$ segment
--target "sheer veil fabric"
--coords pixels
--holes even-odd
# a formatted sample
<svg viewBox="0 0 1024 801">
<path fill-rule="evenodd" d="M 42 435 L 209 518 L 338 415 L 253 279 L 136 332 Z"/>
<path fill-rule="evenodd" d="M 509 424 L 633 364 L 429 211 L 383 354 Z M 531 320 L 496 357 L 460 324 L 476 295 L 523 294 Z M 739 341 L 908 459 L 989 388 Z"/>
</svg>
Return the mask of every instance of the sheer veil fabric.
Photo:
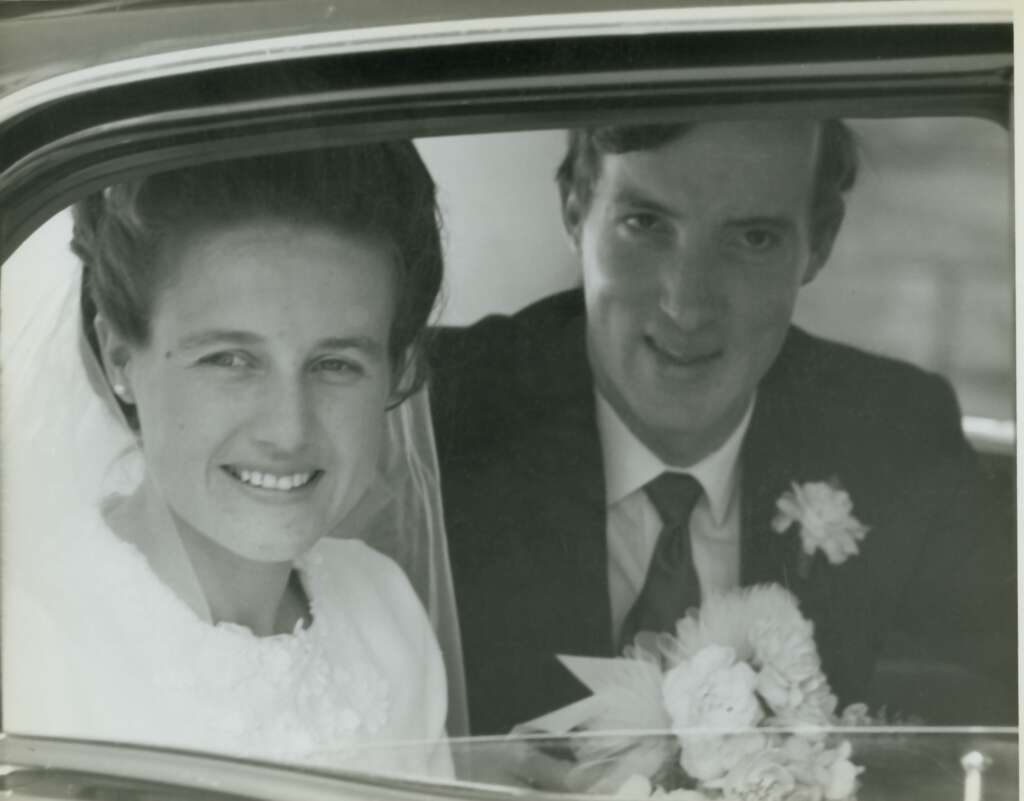
<svg viewBox="0 0 1024 801">
<path fill-rule="evenodd" d="M 0 358 L 2 366 L 2 527 L 3 611 L 7 611 L 12 573 L 31 582 L 31 570 L 42 570 L 61 548 L 58 532 L 66 520 L 93 515 L 107 496 L 130 493 L 142 478 L 142 461 L 135 437 L 123 420 L 100 367 L 82 335 L 80 301 L 81 267 L 76 258 L 33 258 L 33 249 L 24 247 L 3 266 L 0 306 Z M 448 681 L 447 735 L 455 738 L 469 733 L 458 623 L 441 506 L 439 477 L 427 397 L 425 389 L 393 409 L 387 415 L 386 437 L 373 488 L 330 536 L 361 540 L 400 564 L 426 610 L 442 650 Z M 203 620 L 211 616 L 191 565 L 167 512 L 166 519 L 152 521 L 141 549 L 151 557 L 156 574 Z M 26 626 L 6 613 L 3 618 L 5 687 L 16 681 L 18 671 L 34 669 L 13 659 L 19 638 L 34 635 Z M 52 222 L 36 235 L 60 237 L 62 230 Z M 86 574 L 97 566 L 81 565 Z"/>
</svg>

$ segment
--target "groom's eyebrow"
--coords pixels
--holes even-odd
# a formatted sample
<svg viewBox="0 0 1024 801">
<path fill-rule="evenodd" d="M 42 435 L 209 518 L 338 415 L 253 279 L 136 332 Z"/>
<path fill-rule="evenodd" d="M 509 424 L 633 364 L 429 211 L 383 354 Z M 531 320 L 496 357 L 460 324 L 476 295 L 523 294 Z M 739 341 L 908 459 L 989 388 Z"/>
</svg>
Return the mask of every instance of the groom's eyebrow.
<svg viewBox="0 0 1024 801">
<path fill-rule="evenodd" d="M 368 356 L 378 358 L 383 355 L 385 349 L 382 343 L 372 337 L 360 335 L 333 337 L 320 340 L 317 344 L 317 350 L 335 350 L 358 349 L 364 351 Z"/>
</svg>

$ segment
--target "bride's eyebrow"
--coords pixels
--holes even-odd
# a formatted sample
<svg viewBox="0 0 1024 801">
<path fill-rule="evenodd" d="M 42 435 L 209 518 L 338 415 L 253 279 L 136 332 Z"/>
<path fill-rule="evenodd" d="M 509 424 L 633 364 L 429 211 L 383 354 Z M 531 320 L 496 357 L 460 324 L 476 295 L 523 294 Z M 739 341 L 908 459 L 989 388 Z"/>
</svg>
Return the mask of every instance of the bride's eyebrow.
<svg viewBox="0 0 1024 801">
<path fill-rule="evenodd" d="M 252 346 L 260 344 L 264 341 L 261 336 L 247 331 L 219 329 L 210 329 L 190 334 L 177 341 L 176 350 L 188 350 L 215 345 L 239 345 Z M 319 340 L 315 347 L 319 350 L 336 350 L 357 349 L 363 351 L 369 358 L 382 358 L 385 349 L 383 343 L 372 337 L 361 335 L 330 337 Z"/>
<path fill-rule="evenodd" d="M 186 350 L 203 347 L 213 344 L 255 345 L 261 342 L 262 338 L 253 333 L 239 330 L 211 329 L 190 334 L 177 341 L 177 349 Z"/>
</svg>

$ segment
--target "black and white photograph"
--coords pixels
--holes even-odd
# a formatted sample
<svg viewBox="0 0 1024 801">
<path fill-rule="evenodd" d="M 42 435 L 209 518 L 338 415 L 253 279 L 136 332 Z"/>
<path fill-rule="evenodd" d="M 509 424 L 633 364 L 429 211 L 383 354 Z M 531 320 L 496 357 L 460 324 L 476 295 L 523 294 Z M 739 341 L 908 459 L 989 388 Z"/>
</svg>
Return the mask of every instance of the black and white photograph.
<svg viewBox="0 0 1024 801">
<path fill-rule="evenodd" d="M 9 799 L 195 800 L 676 799 L 687 801 L 1002 801 L 1020 798 L 1014 70 L 1016 8 L 1010 0 L 857 0 L 787 3 L 764 0 L 540 0 L 407 2 L 352 0 L 3 0 L 0 4 L 0 788 Z"/>
</svg>

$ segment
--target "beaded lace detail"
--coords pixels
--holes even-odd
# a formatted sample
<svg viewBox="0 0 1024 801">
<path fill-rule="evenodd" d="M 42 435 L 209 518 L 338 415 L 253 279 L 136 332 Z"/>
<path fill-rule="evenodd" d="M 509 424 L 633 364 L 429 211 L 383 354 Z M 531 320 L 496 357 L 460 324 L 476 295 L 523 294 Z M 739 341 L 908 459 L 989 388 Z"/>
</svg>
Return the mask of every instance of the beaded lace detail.
<svg viewBox="0 0 1024 801">
<path fill-rule="evenodd" d="M 324 540 L 296 563 L 312 606 L 313 620 L 308 626 L 297 625 L 293 633 L 260 638 L 243 626 L 203 622 L 154 576 L 141 552 L 116 538 L 97 517 L 95 532 L 83 531 L 79 520 L 79 537 L 62 539 L 61 553 L 42 548 L 36 555 L 49 563 L 47 587 L 33 588 L 47 603 L 70 643 L 78 640 L 76 674 L 82 681 L 74 696 L 82 702 L 92 737 L 155 744 L 265 759 L 336 764 L 346 748 L 378 734 L 388 722 L 391 697 L 389 683 L 365 650 L 365 638 L 354 634 L 343 592 L 346 575 L 355 570 L 370 571 L 383 559 L 359 542 Z M 102 580 L 81 565 L 101 566 Z"/>
</svg>

